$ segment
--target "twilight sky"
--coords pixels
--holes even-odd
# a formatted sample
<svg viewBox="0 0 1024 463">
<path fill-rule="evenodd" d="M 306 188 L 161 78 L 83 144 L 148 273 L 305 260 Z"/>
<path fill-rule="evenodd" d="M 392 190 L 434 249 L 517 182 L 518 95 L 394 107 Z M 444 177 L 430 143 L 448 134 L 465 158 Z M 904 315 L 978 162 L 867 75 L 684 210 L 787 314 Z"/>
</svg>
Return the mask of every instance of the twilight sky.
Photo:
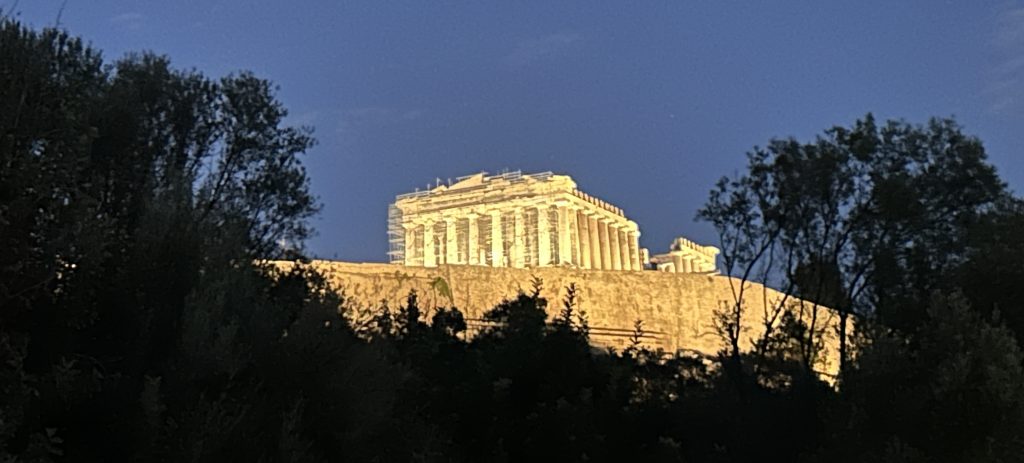
<svg viewBox="0 0 1024 463">
<path fill-rule="evenodd" d="M 743 169 L 746 151 L 775 137 L 793 136 L 806 140 L 832 125 L 848 125 L 869 111 L 878 117 L 923 122 L 930 116 L 955 116 L 968 132 L 981 138 L 1004 180 L 1020 195 L 1024 181 L 1024 2 L 861 1 L 857 2 L 748 2 L 710 1 L 621 2 L 245 1 L 183 0 L 165 1 L 67 0 L 60 24 L 90 41 L 110 60 L 141 49 L 168 55 L 178 68 L 196 68 L 213 77 L 245 68 L 280 85 L 279 98 L 291 110 L 291 122 L 314 126 L 319 143 L 305 159 L 324 212 L 313 222 L 319 233 L 308 246 L 319 257 L 358 261 L 384 261 L 386 249 L 386 208 L 396 195 L 433 182 L 485 170 L 552 171 L 571 175 L 582 189 L 621 207 L 642 229 L 641 245 L 663 252 L 673 237 L 683 234 L 700 242 L 715 243 L 713 229 L 692 219 L 717 179 Z M 23 21 L 37 28 L 53 24 L 64 0 L 0 0 L 3 11 L 15 7 Z"/>
</svg>

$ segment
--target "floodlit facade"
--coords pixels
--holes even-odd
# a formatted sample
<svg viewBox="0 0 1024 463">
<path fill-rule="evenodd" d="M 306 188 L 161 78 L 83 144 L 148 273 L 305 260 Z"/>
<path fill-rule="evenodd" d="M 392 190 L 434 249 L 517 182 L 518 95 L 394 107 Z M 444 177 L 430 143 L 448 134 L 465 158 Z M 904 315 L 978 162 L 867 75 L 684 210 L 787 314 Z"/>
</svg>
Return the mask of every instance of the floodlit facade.
<svg viewBox="0 0 1024 463">
<path fill-rule="evenodd" d="M 717 273 L 716 259 L 720 250 L 713 246 L 700 245 L 680 236 L 671 243 L 669 253 L 655 255 L 650 258 L 651 263 L 657 270 L 674 273 Z"/>
<path fill-rule="evenodd" d="M 570 177 L 547 172 L 525 175 L 517 171 L 493 176 L 481 173 L 458 178 L 454 184 L 437 186 L 429 190 L 399 195 L 389 209 L 389 257 L 391 262 L 411 266 L 433 267 L 445 264 L 455 264 L 520 268 L 562 266 L 590 269 L 640 271 L 644 268 L 643 251 L 639 246 L 640 231 L 636 223 L 626 218 L 620 208 L 580 191 Z"/>
</svg>

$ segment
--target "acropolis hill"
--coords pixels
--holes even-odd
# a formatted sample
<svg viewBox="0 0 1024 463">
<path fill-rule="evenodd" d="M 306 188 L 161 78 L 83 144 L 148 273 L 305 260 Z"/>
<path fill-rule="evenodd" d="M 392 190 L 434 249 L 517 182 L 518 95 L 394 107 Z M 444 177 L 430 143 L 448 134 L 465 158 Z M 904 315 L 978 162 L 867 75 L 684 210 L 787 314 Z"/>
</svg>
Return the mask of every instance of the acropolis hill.
<svg viewBox="0 0 1024 463">
<path fill-rule="evenodd" d="M 390 264 L 318 261 L 313 264 L 345 292 L 349 307 L 372 308 L 384 303 L 393 308 L 400 307 L 411 290 L 417 291 L 424 307 L 453 305 L 463 311 L 472 329 L 480 329 L 482 313 L 521 291 L 529 292 L 534 277 L 543 280 L 542 296 L 548 299 L 549 316 L 558 313 L 568 285 L 574 283 L 580 292 L 580 309 L 587 311 L 594 345 L 620 348 L 626 345 L 636 320 L 642 320 L 648 347 L 660 347 L 669 352 L 689 352 L 713 356 L 725 346 L 714 327 L 714 310 L 732 304 L 741 280 L 719 274 L 715 265 L 716 247 L 699 245 L 682 237 L 673 241 L 666 252 L 652 257 L 639 244 L 640 228 L 617 207 L 580 191 L 568 176 L 546 173 L 530 175 L 515 173 L 492 176 L 479 174 L 463 177 L 451 185 L 439 185 L 430 190 L 400 195 L 389 209 Z M 742 347 L 748 348 L 763 332 L 762 318 L 765 308 L 780 301 L 786 295 L 756 283 L 747 283 Z M 837 350 L 833 327 L 836 322 L 830 310 L 818 312 L 817 326 L 823 326 L 826 349 L 820 371 L 833 374 L 837 367 Z M 807 318 L 811 304 L 789 297 L 789 304 L 805 306 L 799 312 Z"/>
</svg>

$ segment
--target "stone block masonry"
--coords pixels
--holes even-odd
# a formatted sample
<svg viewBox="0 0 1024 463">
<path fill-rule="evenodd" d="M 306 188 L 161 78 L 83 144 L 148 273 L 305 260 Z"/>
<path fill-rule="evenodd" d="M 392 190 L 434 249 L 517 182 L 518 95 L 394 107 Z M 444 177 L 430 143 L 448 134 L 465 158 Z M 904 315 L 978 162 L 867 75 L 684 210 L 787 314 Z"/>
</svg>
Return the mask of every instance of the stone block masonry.
<svg viewBox="0 0 1024 463">
<path fill-rule="evenodd" d="M 639 228 L 635 222 L 626 218 L 621 209 L 581 191 L 570 177 L 548 172 L 524 175 L 518 171 L 492 176 L 482 173 L 461 177 L 452 185 L 439 185 L 427 190 L 399 195 L 389 209 L 389 260 L 393 263 L 417 267 L 433 267 L 450 264 L 521 268 L 568 267 L 631 271 L 643 270 Z"/>
<path fill-rule="evenodd" d="M 712 356 L 726 345 L 714 330 L 714 311 L 724 304 L 731 304 L 739 281 L 730 277 L 698 273 L 632 272 L 555 267 L 524 269 L 476 265 L 439 265 L 432 267 L 317 261 L 313 264 L 345 293 L 350 307 L 373 308 L 386 301 L 389 307 L 396 308 L 403 304 L 410 290 L 417 290 L 423 309 L 453 304 L 464 312 L 471 325 L 479 329 L 482 314 L 505 299 L 515 297 L 519 291 L 530 292 L 532 277 L 543 279 L 542 296 L 549 300 L 548 313 L 550 319 L 560 311 L 567 286 L 574 282 L 579 290 L 581 308 L 587 312 L 591 329 L 591 341 L 594 345 L 621 349 L 628 344 L 635 320 L 642 320 L 649 337 L 644 340 L 648 347 L 660 347 L 669 352 L 683 351 Z M 765 297 L 771 303 L 783 297 L 782 293 L 755 283 L 747 283 L 748 299 L 745 310 L 741 346 L 747 350 L 763 332 L 762 319 Z M 817 322 L 824 330 L 824 361 L 819 370 L 826 374 L 834 374 L 838 366 L 838 353 L 835 329 L 837 318 L 831 310 L 819 307 Z M 431 283 L 442 277 L 450 289 L 452 300 L 439 293 Z M 809 319 L 811 305 L 804 302 L 803 319 Z M 793 298 L 789 298 L 794 305 L 803 302 Z"/>
<path fill-rule="evenodd" d="M 670 246 L 668 253 L 653 256 L 649 259 L 653 267 L 660 271 L 679 273 L 717 273 L 716 259 L 720 249 L 712 246 L 700 245 L 680 236 L 674 240 Z"/>
</svg>

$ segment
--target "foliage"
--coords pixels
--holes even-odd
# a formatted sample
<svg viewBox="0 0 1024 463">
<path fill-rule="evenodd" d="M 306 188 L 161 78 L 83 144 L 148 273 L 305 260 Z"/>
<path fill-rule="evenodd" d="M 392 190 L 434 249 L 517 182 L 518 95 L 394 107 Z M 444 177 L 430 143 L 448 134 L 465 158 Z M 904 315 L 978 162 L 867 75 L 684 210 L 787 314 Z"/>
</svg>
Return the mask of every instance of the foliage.
<svg viewBox="0 0 1024 463">
<path fill-rule="evenodd" d="M 950 119 L 933 119 L 924 127 L 894 120 L 879 126 L 870 114 L 848 127 L 835 126 L 811 142 L 802 143 L 794 139 L 774 140 L 748 154 L 748 173 L 720 180 L 698 217 L 713 224 L 722 238 L 723 254 L 727 272 L 741 279 L 732 310 L 722 311 L 727 320 L 739 320 L 744 303 L 743 284 L 754 277 L 768 284 L 777 279 L 782 289 L 812 303 L 809 333 L 816 331 L 820 306 L 834 308 L 839 316 L 840 362 L 848 361 L 848 317 L 874 317 L 895 328 L 910 332 L 917 327 L 932 291 L 944 287 L 952 278 L 954 269 L 970 255 L 969 232 L 998 204 L 1008 200 L 1009 194 L 989 163 L 979 139 L 963 134 L 960 126 Z M 765 314 L 765 326 L 771 328 L 784 305 L 784 300 Z M 804 341 L 805 349 L 817 342 L 810 336 Z"/>
<path fill-rule="evenodd" d="M 828 448 L 828 455 L 847 455 L 842 461 L 878 460 L 892 457 L 893 452 L 904 455 L 904 461 L 1017 461 L 1024 452 L 1024 375 L 1024 356 L 1006 328 L 992 325 L 970 309 L 962 297 L 935 295 L 917 335 L 910 343 L 895 332 L 880 326 L 871 327 L 873 332 L 856 360 L 856 367 L 847 377 L 842 402 L 836 403 L 827 420 L 830 434 L 850 436 L 828 443 L 839 448 Z"/>
<path fill-rule="evenodd" d="M 542 281 L 471 320 L 456 307 L 447 280 L 434 280 L 433 307 L 412 292 L 400 307 L 357 307 L 300 256 L 315 205 L 299 155 L 313 143 L 308 129 L 286 127 L 271 84 L 244 72 L 216 80 L 170 67 L 167 59 L 143 53 L 105 65 L 98 53 L 61 30 L 33 31 L 4 18 L 0 22 L 0 246 L 0 453 L 0 461 L 747 461 L 1017 461 L 1024 452 L 1024 376 L 1021 350 L 1021 201 L 1010 197 L 985 161 L 981 145 L 950 121 L 932 121 L 926 128 L 894 122 L 878 129 L 870 118 L 806 144 L 783 140 L 751 155 L 751 173 L 722 183 L 701 214 L 722 232 L 726 266 L 744 280 L 775 278 L 813 308 L 785 299 L 765 302 L 764 333 L 749 349 L 739 344 L 747 291 L 742 281 L 720 314 L 727 354 L 723 359 L 662 351 L 638 319 L 622 353 L 592 348 L 589 318 L 572 283 L 558 309 L 541 297 Z M 825 305 L 860 318 L 838 389 L 811 373 L 824 329 L 798 312 Z"/>
<path fill-rule="evenodd" d="M 1024 264 L 1024 210 L 1024 201 L 1013 199 L 1000 204 L 993 210 L 982 216 L 978 223 L 971 227 L 967 233 L 968 249 L 963 263 L 952 271 L 954 284 L 961 290 L 973 309 L 977 310 L 987 318 L 1002 322 L 1013 332 L 1020 346 L 1024 341 Z"/>
</svg>

